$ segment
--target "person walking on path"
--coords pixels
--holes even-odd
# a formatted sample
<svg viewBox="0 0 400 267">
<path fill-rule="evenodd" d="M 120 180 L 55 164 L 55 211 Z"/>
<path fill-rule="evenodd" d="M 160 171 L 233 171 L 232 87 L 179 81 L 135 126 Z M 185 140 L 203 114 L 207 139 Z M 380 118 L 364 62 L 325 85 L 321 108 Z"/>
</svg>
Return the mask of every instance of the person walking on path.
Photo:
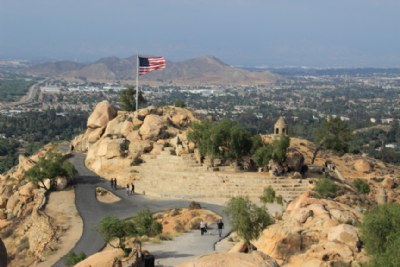
<svg viewBox="0 0 400 267">
<path fill-rule="evenodd" d="M 133 195 L 135 190 L 135 186 L 132 182 L 131 184 L 131 195 Z"/>
<path fill-rule="evenodd" d="M 118 179 L 114 178 L 114 189 L 117 189 L 117 180 Z"/>
<path fill-rule="evenodd" d="M 224 224 L 222 220 L 223 219 L 219 219 L 218 223 L 217 223 L 219 238 L 220 240 L 222 236 L 222 229 L 224 228 Z"/>
<path fill-rule="evenodd" d="M 126 187 L 126 194 L 129 196 L 131 192 L 131 189 L 129 184 L 127 184 Z"/>
<path fill-rule="evenodd" d="M 206 223 L 202 220 L 200 223 L 200 227 L 201 235 L 205 235 L 203 234 L 207 231 L 206 228 Z"/>
<path fill-rule="evenodd" d="M 114 178 L 111 178 L 110 183 L 111 188 L 113 189 L 114 187 Z"/>
</svg>

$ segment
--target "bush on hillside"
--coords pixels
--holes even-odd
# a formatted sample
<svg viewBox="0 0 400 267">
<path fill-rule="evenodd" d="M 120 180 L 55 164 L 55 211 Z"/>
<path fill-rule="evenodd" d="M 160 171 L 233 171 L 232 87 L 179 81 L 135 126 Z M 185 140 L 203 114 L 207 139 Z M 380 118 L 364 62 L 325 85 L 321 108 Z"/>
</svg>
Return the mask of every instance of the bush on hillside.
<svg viewBox="0 0 400 267">
<path fill-rule="evenodd" d="M 368 183 L 364 180 L 360 178 L 353 181 L 353 186 L 356 188 L 357 192 L 361 193 L 362 194 L 366 194 L 370 192 L 370 187 Z"/>
<path fill-rule="evenodd" d="M 380 205 L 366 212 L 361 228 L 361 237 L 364 243 L 367 254 L 371 256 L 370 267 L 376 267 L 380 266 L 391 267 L 400 266 L 400 254 L 398 253 L 400 250 L 400 205 L 396 203 L 389 203 L 391 204 Z"/>
<path fill-rule="evenodd" d="M 338 189 L 338 187 L 332 180 L 324 178 L 320 178 L 316 183 L 314 190 L 316 191 L 319 197 L 326 198 L 330 197 L 332 198 L 336 196 Z"/>
<path fill-rule="evenodd" d="M 260 198 L 260 199 L 264 204 L 268 203 L 272 203 L 274 202 L 276 193 L 275 193 L 274 189 L 270 186 L 269 186 L 265 188 L 264 189 L 263 194 Z"/>
<path fill-rule="evenodd" d="M 71 251 L 66 255 L 66 265 L 67 267 L 71 267 L 75 265 L 86 258 L 87 257 L 85 253 L 83 252 L 76 254 L 75 252 Z"/>
<path fill-rule="evenodd" d="M 189 210 L 202 209 L 202 207 L 201 207 L 200 203 L 193 201 L 189 204 L 188 208 Z"/>
<path fill-rule="evenodd" d="M 152 237 L 157 235 L 161 233 L 162 231 L 162 224 L 156 221 L 153 217 L 151 212 L 147 209 L 140 211 L 133 216 L 132 221 L 135 227 L 136 233 L 136 234 L 140 236 L 144 235 Z"/>
<path fill-rule="evenodd" d="M 35 165 L 25 172 L 25 174 L 33 183 L 46 190 L 46 191 L 52 189 L 46 187 L 45 182 L 46 179 L 50 179 L 53 184 L 57 177 L 64 177 L 68 179 L 72 178 L 76 173 L 76 171 L 72 163 L 69 161 L 62 155 L 58 153 L 47 153 L 44 157 L 40 158 L 36 165 Z"/>
</svg>

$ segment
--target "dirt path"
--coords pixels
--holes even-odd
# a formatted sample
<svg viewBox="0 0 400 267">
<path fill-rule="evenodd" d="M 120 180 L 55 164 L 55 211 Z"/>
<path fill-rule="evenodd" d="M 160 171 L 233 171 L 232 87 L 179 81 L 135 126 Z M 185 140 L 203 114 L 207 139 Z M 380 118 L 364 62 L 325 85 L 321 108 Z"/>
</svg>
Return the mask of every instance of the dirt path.
<svg viewBox="0 0 400 267">
<path fill-rule="evenodd" d="M 54 219 L 54 224 L 60 227 L 63 232 L 60 237 L 58 249 L 52 254 L 43 257 L 47 260 L 35 266 L 42 267 L 46 267 L 51 266 L 64 256 L 73 248 L 82 235 L 83 227 L 83 223 L 75 206 L 75 193 L 73 189 L 69 189 L 71 190 L 56 192 L 52 192 L 50 196 L 44 212 Z"/>
</svg>

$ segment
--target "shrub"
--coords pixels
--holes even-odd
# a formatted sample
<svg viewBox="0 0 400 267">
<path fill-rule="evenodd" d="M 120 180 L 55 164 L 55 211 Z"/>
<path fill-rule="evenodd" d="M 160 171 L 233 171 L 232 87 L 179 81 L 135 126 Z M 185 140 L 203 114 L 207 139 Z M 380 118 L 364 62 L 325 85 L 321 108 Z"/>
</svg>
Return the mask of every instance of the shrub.
<svg viewBox="0 0 400 267">
<path fill-rule="evenodd" d="M 127 152 L 129 148 L 130 142 L 129 140 L 125 139 L 124 138 L 123 142 L 120 143 L 120 153 L 121 157 L 126 157 L 128 154 L 128 152 Z"/>
<path fill-rule="evenodd" d="M 400 218 L 400 205 L 396 203 L 389 203 L 391 204 L 380 205 L 366 212 L 363 223 L 361 225 L 361 237 L 365 244 L 366 253 L 373 257 L 372 258 L 369 266 L 382 266 L 389 267 L 400 266 L 400 255 L 398 252 L 400 249 L 400 226 L 399 222 Z"/>
<path fill-rule="evenodd" d="M 198 209 L 202 209 L 201 205 L 200 204 L 200 203 L 193 201 L 189 204 L 188 209 L 191 210 Z"/>
<path fill-rule="evenodd" d="M 276 198 L 277 203 L 281 205 L 283 205 L 283 197 L 280 195 L 279 194 Z"/>
<path fill-rule="evenodd" d="M 324 178 L 322 178 L 317 181 L 314 189 L 318 194 L 320 197 L 324 198 L 331 197 L 335 197 L 338 190 L 338 188 L 337 186 L 332 180 Z"/>
<path fill-rule="evenodd" d="M 365 180 L 361 179 L 357 179 L 353 181 L 353 185 L 359 193 L 366 194 L 370 192 L 370 188 L 368 183 Z"/>
<path fill-rule="evenodd" d="M 108 191 L 106 189 L 98 187 L 97 189 L 96 187 L 96 192 L 101 196 L 102 196 L 106 195 Z"/>
<path fill-rule="evenodd" d="M 263 194 L 260 198 L 261 201 L 266 204 L 267 203 L 273 203 L 275 199 L 275 192 L 271 186 L 267 186 L 269 187 L 264 188 Z"/>
<path fill-rule="evenodd" d="M 75 169 L 71 162 L 67 160 L 64 156 L 59 153 L 47 153 L 44 157 L 40 158 L 36 165 L 35 165 L 25 172 L 25 174 L 33 183 L 46 190 L 46 191 L 51 189 L 46 187 L 45 182 L 46 179 L 50 179 L 54 183 L 55 179 L 60 176 L 69 179 L 73 177 L 76 173 Z"/>
<path fill-rule="evenodd" d="M 162 232 L 162 224 L 156 221 L 153 217 L 151 213 L 148 209 L 147 209 L 140 211 L 136 214 L 133 216 L 132 221 L 135 226 L 138 235 L 156 236 Z"/>
<path fill-rule="evenodd" d="M 86 258 L 86 254 L 82 252 L 78 254 L 72 251 L 70 251 L 66 256 L 66 266 L 70 267 L 75 265 Z"/>
<path fill-rule="evenodd" d="M 142 162 L 143 164 L 143 160 L 140 158 L 136 158 L 132 160 L 131 165 L 132 166 L 137 166 L 141 164 Z"/>
<path fill-rule="evenodd" d="M 185 108 L 186 106 L 185 102 L 181 99 L 177 99 L 175 102 L 175 107 L 178 107 Z"/>
</svg>

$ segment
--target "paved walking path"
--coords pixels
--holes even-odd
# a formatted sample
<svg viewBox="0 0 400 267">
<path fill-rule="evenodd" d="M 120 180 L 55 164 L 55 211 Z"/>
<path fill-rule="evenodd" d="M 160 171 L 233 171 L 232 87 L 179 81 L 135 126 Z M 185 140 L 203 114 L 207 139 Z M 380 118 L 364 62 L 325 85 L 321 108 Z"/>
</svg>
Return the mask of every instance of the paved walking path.
<svg viewBox="0 0 400 267">
<path fill-rule="evenodd" d="M 72 251 L 78 253 L 83 252 L 87 255 L 91 255 L 99 251 L 105 246 L 105 242 L 95 228 L 103 217 L 108 216 L 116 216 L 122 219 L 130 217 L 135 213 L 146 208 L 153 212 L 166 210 L 172 208 L 181 208 L 188 207 L 190 200 L 166 200 L 152 199 L 141 195 L 127 196 L 124 188 L 113 190 L 110 185 L 110 182 L 100 177 L 86 168 L 84 164 L 85 154 L 75 153 L 71 160 L 78 172 L 75 178 L 76 183 L 75 187 L 76 203 L 77 208 L 83 221 L 83 233 L 81 238 Z M 177 237 L 167 243 L 163 243 L 157 248 L 152 245 L 145 246 L 155 257 L 156 261 L 161 262 L 167 266 L 176 264 L 197 256 L 213 252 L 215 243 L 218 239 L 218 235 L 212 230 L 205 236 L 201 236 L 199 232 L 194 232 Z M 122 200 L 114 203 L 102 203 L 96 200 L 96 187 L 102 187 L 111 191 Z M 209 209 L 223 216 L 223 206 L 200 202 L 201 206 L 205 209 Z M 65 257 L 52 266 L 58 267 L 65 266 Z M 225 230 L 230 228 L 228 220 L 224 216 Z M 151 251 L 154 247 L 155 251 Z"/>
<path fill-rule="evenodd" d="M 174 266 L 187 260 L 195 257 L 208 254 L 214 251 L 213 246 L 215 243 L 219 241 L 218 230 L 216 224 L 213 224 L 208 227 L 207 233 L 201 236 L 200 230 L 194 230 L 190 232 L 174 238 L 172 241 L 165 241 L 159 244 L 147 243 L 143 245 L 143 249 L 148 250 L 153 255 L 155 255 L 155 266 Z M 227 234 L 226 229 L 224 229 L 223 235 Z"/>
</svg>

